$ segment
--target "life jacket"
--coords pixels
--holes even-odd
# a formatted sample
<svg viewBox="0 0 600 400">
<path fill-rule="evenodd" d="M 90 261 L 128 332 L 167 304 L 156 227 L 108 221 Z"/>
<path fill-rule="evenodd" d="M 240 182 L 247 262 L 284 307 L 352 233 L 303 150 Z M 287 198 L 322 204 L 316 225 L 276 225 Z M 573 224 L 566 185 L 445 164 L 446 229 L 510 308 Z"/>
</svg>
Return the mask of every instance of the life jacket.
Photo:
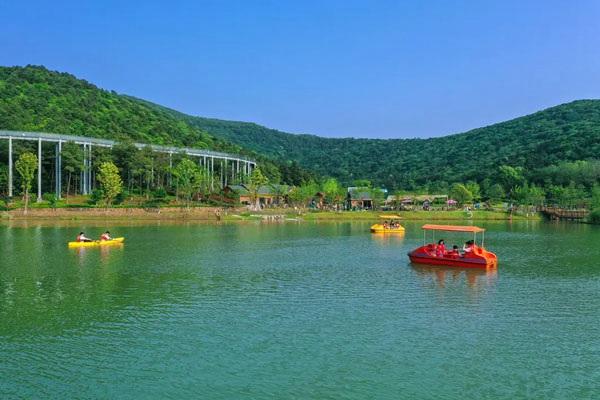
<svg viewBox="0 0 600 400">
<path fill-rule="evenodd" d="M 82 242 L 82 236 L 84 235 L 78 235 L 76 239 L 77 242 Z"/>
<path fill-rule="evenodd" d="M 100 238 L 100 240 L 105 240 L 103 241 L 109 240 L 110 240 L 110 239 L 109 235 L 105 234 L 102 234 Z"/>
</svg>

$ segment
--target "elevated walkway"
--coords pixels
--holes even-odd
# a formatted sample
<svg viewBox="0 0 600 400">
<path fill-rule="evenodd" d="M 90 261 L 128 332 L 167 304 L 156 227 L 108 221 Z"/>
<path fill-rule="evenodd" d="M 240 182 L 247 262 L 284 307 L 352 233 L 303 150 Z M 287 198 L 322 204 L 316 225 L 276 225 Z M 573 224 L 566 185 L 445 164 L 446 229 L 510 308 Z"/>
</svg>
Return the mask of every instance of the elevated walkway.
<svg viewBox="0 0 600 400">
<path fill-rule="evenodd" d="M 13 197 L 13 140 L 34 141 L 38 143 L 37 195 L 40 202 L 42 198 L 42 142 L 54 143 L 56 147 L 55 154 L 55 186 L 56 196 L 60 199 L 62 184 L 61 175 L 62 163 L 62 143 L 75 143 L 83 146 L 83 159 L 81 183 L 83 195 L 91 193 L 92 187 L 92 146 L 112 148 L 118 141 L 82 136 L 58 134 L 54 133 L 19 131 L 0 130 L 0 139 L 8 139 L 9 147 L 8 165 L 9 169 L 8 186 L 8 196 Z M 172 154 L 180 154 L 200 158 L 199 163 L 210 172 L 212 182 L 214 176 L 216 159 L 220 165 L 220 177 L 222 186 L 226 184 L 223 179 L 227 180 L 227 174 L 223 175 L 223 169 L 227 170 L 228 164 L 232 164 L 230 169 L 232 180 L 239 175 L 249 175 L 256 166 L 256 162 L 245 157 L 237 155 L 203 149 L 157 145 L 140 143 L 133 143 L 139 149 L 149 147 L 156 152 L 169 154 L 170 166 L 172 166 Z"/>
</svg>

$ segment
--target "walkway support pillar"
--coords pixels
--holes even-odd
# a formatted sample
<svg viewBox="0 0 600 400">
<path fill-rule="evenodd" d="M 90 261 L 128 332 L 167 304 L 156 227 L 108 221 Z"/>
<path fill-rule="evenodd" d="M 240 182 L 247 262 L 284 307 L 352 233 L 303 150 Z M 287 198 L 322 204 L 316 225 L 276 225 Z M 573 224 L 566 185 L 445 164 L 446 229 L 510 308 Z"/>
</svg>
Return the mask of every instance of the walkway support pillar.
<svg viewBox="0 0 600 400">
<path fill-rule="evenodd" d="M 92 193 L 92 165 L 92 143 L 88 143 L 88 190 L 88 194 Z"/>
<path fill-rule="evenodd" d="M 57 199 L 61 199 L 62 191 L 62 172 L 61 174 L 62 166 L 62 143 L 60 140 L 56 145 L 55 171 L 55 195 Z"/>
<path fill-rule="evenodd" d="M 220 165 L 220 187 L 223 188 L 224 182 L 224 173 L 223 160 L 221 160 Z"/>
<path fill-rule="evenodd" d="M 8 195 L 9 197 L 13 197 L 13 168 L 12 141 L 12 137 L 9 137 L 9 141 L 8 160 Z"/>
<path fill-rule="evenodd" d="M 87 145 L 85 142 L 83 145 L 83 167 L 81 173 L 81 191 L 83 195 L 89 194 L 87 192 L 87 187 L 86 182 L 87 176 L 86 172 L 87 164 Z"/>
<path fill-rule="evenodd" d="M 231 184 L 234 184 L 235 182 L 235 162 L 236 161 L 232 160 L 231 169 Z"/>
<path fill-rule="evenodd" d="M 172 152 L 169 152 L 169 170 L 168 183 L 171 188 L 172 185 Z"/>
<path fill-rule="evenodd" d="M 214 157 L 211 157 L 210 175 L 211 177 L 211 190 L 214 190 Z"/>
<path fill-rule="evenodd" d="M 88 177 L 87 181 L 88 189 L 88 194 L 91 194 L 92 190 L 92 170 L 93 172 L 92 165 L 92 143 L 88 143 L 88 169 L 87 167 Z"/>
<path fill-rule="evenodd" d="M 41 202 L 42 200 L 42 141 L 40 137 L 38 140 L 38 177 L 37 182 L 38 180 L 37 191 L 37 202 Z"/>
<path fill-rule="evenodd" d="M 91 193 L 91 143 L 83 143 L 84 156 L 83 161 L 82 182 L 82 194 L 87 195 Z"/>
</svg>

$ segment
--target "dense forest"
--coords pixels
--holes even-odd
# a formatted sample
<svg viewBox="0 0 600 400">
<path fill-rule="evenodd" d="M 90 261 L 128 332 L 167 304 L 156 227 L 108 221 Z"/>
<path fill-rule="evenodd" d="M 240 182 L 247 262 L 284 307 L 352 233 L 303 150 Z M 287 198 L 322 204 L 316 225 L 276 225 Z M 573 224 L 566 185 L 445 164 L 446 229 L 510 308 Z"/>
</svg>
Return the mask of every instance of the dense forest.
<svg viewBox="0 0 600 400">
<path fill-rule="evenodd" d="M 275 158 L 292 159 L 322 175 L 332 175 L 348 185 L 357 179 L 370 179 L 377 185 L 393 188 L 416 189 L 435 182 L 439 187 L 453 182 L 482 181 L 487 178 L 497 180 L 500 165 L 524 168 L 528 177 L 535 180 L 538 170 L 566 161 L 589 160 L 600 157 L 600 100 L 583 100 L 557 106 L 523 117 L 477 129 L 464 133 L 429 139 L 364 139 L 346 138 L 342 139 L 326 138 L 310 135 L 294 135 L 267 128 L 251 123 L 226 121 L 174 114 L 194 125 L 218 137 Z"/>
<path fill-rule="evenodd" d="M 100 89 L 69 74 L 50 71 L 43 67 L 29 66 L 25 67 L 0 67 L 0 129 L 54 132 L 115 139 L 125 142 L 133 141 L 204 148 L 242 154 L 257 158 L 264 173 L 271 182 L 298 185 L 331 176 L 347 187 L 360 181 L 374 187 L 385 187 L 390 191 L 457 192 L 456 184 L 464 184 L 474 197 L 489 198 L 543 198 L 572 204 L 583 198 L 591 199 L 593 191 L 600 181 L 600 100 L 582 100 L 557 106 L 523 117 L 458 134 L 428 139 L 336 139 L 286 133 L 251 123 L 219 120 L 191 116 L 139 99 Z M 0 142 L 0 158 L 5 153 Z"/>
<path fill-rule="evenodd" d="M 276 161 L 227 140 L 218 138 L 174 115 L 168 110 L 128 96 L 120 95 L 112 91 L 103 90 L 70 74 L 52 71 L 40 66 L 28 66 L 26 67 L 0 67 L 0 129 L 48 132 L 112 139 L 125 142 L 137 142 L 155 144 L 194 147 L 245 155 L 258 160 L 267 176 L 276 181 L 282 180 L 291 184 L 312 176 L 308 171 L 299 167 L 297 163 Z"/>
</svg>

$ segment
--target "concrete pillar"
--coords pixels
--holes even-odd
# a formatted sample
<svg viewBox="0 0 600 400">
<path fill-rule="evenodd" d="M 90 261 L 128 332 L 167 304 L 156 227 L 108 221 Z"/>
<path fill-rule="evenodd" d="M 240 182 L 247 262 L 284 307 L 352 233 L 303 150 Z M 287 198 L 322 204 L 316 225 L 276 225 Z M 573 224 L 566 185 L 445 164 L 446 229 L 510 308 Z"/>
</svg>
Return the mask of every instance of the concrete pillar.
<svg viewBox="0 0 600 400">
<path fill-rule="evenodd" d="M 85 142 L 83 145 L 83 167 L 81 173 L 81 193 L 84 195 L 88 194 L 87 191 L 87 187 L 86 183 L 87 175 L 86 171 L 87 165 L 87 145 Z"/>
<path fill-rule="evenodd" d="M 81 176 L 81 182 L 82 194 L 87 195 L 91 193 L 91 143 L 83 143 L 83 156 L 84 154 L 83 163 L 83 170 Z"/>
<path fill-rule="evenodd" d="M 9 137 L 8 164 L 8 196 L 11 197 L 13 196 L 13 167 L 12 146 L 12 137 Z"/>
<path fill-rule="evenodd" d="M 42 182 L 42 142 L 41 138 L 38 138 L 38 177 L 37 198 L 37 202 L 41 202 L 42 200 L 42 186 L 41 188 Z"/>
<path fill-rule="evenodd" d="M 169 171 L 168 182 L 169 186 L 172 186 L 172 152 L 169 152 Z"/>
<path fill-rule="evenodd" d="M 92 143 L 88 143 L 88 166 L 87 171 L 88 175 L 87 182 L 88 190 L 88 194 L 92 194 L 91 193 L 93 189 L 92 184 L 92 170 L 93 172 L 92 163 Z"/>
<path fill-rule="evenodd" d="M 211 185 L 211 190 L 214 190 L 214 157 L 211 157 L 211 163 L 210 161 L 211 166 L 210 167 Z"/>
<path fill-rule="evenodd" d="M 62 168 L 62 143 L 60 140 L 56 145 L 55 171 L 55 193 L 57 199 L 61 199 L 62 189 L 62 176 L 61 172 Z"/>
</svg>

